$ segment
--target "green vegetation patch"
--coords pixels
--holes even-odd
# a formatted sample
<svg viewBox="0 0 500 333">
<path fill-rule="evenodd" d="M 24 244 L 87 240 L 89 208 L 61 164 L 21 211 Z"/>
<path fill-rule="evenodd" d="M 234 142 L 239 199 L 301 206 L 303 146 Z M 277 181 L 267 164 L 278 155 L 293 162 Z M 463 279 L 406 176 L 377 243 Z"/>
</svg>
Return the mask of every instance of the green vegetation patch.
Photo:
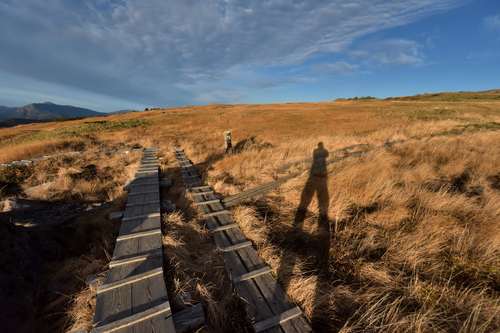
<svg viewBox="0 0 500 333">
<path fill-rule="evenodd" d="M 432 136 L 460 135 L 466 133 L 472 133 L 482 131 L 495 131 L 500 130 L 500 123 L 496 122 L 487 122 L 485 123 L 476 123 L 457 126 L 449 130 L 438 132 L 433 134 Z"/>
<path fill-rule="evenodd" d="M 12 136 L 6 139 L 1 140 L 0 146 L 8 146 L 16 144 L 31 142 L 36 141 L 41 141 L 53 138 L 55 137 L 54 133 L 50 131 L 33 130 L 33 131 L 24 132 L 18 135 Z"/>
<path fill-rule="evenodd" d="M 359 101 L 374 100 L 378 100 L 378 98 L 377 97 L 369 96 L 354 96 L 356 97 L 346 98 L 337 98 L 336 101 Z"/>
<path fill-rule="evenodd" d="M 127 129 L 138 127 L 144 127 L 150 125 L 149 121 L 138 119 L 130 119 L 132 120 L 114 121 L 101 120 L 99 121 L 86 122 L 80 125 L 57 129 L 52 131 L 46 130 L 40 130 L 25 132 L 2 141 L 0 146 L 7 146 L 14 145 L 36 141 L 42 141 L 52 139 L 62 139 L 70 137 L 81 136 L 99 132 Z"/>
<path fill-rule="evenodd" d="M 460 119 L 461 113 L 454 109 L 444 106 L 446 107 L 425 107 L 413 109 L 382 109 L 378 111 L 378 115 L 384 119 L 388 118 L 403 117 L 409 120 L 414 121 L 430 121 L 443 120 L 454 119 L 452 120 Z"/>
<path fill-rule="evenodd" d="M 108 121 L 104 120 L 100 121 L 86 122 L 84 124 L 59 130 L 58 131 L 62 136 L 69 135 L 73 136 L 82 135 L 98 132 L 118 130 L 127 129 L 138 127 L 144 127 L 149 125 L 149 121 L 138 119 L 130 119 L 132 120 L 116 121 Z"/>
<path fill-rule="evenodd" d="M 490 91 L 470 92 L 453 92 L 433 93 L 421 94 L 413 96 L 393 97 L 386 98 L 385 100 L 391 100 L 414 101 L 432 101 L 455 102 L 473 101 L 480 100 L 487 100 L 496 101 L 500 100 L 500 90 L 488 90 Z"/>
<path fill-rule="evenodd" d="M 458 112 L 455 110 L 447 108 L 434 108 L 430 109 L 421 109 L 413 110 L 405 112 L 407 117 L 412 120 L 439 120 L 452 119 L 458 117 Z"/>
</svg>

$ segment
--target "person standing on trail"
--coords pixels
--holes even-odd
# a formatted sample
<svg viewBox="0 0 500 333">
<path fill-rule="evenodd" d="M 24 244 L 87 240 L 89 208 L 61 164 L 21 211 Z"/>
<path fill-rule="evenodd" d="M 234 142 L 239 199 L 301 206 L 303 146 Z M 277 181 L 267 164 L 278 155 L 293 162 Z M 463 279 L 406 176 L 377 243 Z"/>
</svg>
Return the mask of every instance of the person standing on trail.
<svg viewBox="0 0 500 333">
<path fill-rule="evenodd" d="M 232 151 L 232 135 L 231 130 L 228 130 L 224 132 L 224 141 L 225 145 L 224 146 L 225 150 L 225 154 L 231 153 Z"/>
</svg>

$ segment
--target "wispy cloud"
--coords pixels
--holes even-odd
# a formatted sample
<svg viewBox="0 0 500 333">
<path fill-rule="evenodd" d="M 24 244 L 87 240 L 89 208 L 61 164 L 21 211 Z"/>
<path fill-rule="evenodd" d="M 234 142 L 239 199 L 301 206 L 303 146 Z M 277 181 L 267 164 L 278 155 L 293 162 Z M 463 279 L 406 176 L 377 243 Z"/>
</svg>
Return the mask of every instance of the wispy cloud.
<svg viewBox="0 0 500 333">
<path fill-rule="evenodd" d="M 356 71 L 361 67 L 357 64 L 344 61 L 337 61 L 330 63 L 323 63 L 317 64 L 313 66 L 313 70 L 317 73 L 322 74 L 348 74 Z"/>
<path fill-rule="evenodd" d="M 243 66 L 253 69 L 293 66 L 302 63 L 315 55 L 345 52 L 356 38 L 384 29 L 406 24 L 457 5 L 460 0 L 415 0 L 399 1 L 365 0 L 349 1 L 339 0 L 326 2 L 318 0 L 299 1 L 277 0 L 256 1 L 238 0 L 231 1 L 219 0 L 194 1 L 176 0 L 93 0 L 89 1 L 33 0 L 3 0 L 0 4 L 0 70 L 74 88 L 141 103 L 188 103 L 207 99 L 205 88 L 208 84 L 217 91 L 224 91 L 224 86 L 231 85 L 233 90 L 251 83 L 231 78 L 231 71 L 236 67 Z M 392 51 L 387 52 L 381 48 L 375 49 L 374 61 L 381 63 L 415 64 L 423 61 L 417 45 L 400 40 L 386 42 Z M 330 64 L 331 70 L 339 72 L 353 70 L 357 66 L 346 62 Z M 403 47 L 411 48 L 404 52 Z"/>
<path fill-rule="evenodd" d="M 489 16 L 488 16 L 484 18 L 483 22 L 485 26 L 489 29 L 496 31 L 500 31 L 500 14 L 497 15 Z"/>
<path fill-rule="evenodd" d="M 361 46 L 357 49 L 350 52 L 353 57 L 369 63 L 380 65 L 422 65 L 425 61 L 425 56 L 423 52 L 423 47 L 417 41 L 402 39 L 389 39 L 369 43 Z"/>
</svg>

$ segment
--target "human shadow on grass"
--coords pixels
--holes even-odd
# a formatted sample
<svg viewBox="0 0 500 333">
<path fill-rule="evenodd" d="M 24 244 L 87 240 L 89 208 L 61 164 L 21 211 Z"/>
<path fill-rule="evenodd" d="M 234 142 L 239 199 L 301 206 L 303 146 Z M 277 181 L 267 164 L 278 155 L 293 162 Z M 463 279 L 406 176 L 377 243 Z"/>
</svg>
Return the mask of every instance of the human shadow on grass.
<svg viewBox="0 0 500 333">
<path fill-rule="evenodd" d="M 307 252 L 307 256 L 315 258 L 315 270 L 313 274 L 317 274 L 318 278 L 315 288 L 312 313 L 311 318 L 311 324 L 314 331 L 321 331 L 325 326 L 321 319 L 320 303 L 323 290 L 321 290 L 321 283 L 329 279 L 329 270 L 330 226 L 328 215 L 329 201 L 329 195 L 327 185 L 328 176 L 327 173 L 327 159 L 330 153 L 325 148 L 322 142 L 319 142 L 317 147 L 313 153 L 313 159 L 308 178 L 302 192 L 300 202 L 295 214 L 292 229 L 289 236 L 285 241 L 284 248 L 278 270 L 278 278 L 282 285 L 284 290 L 288 288 L 295 264 L 297 264 L 299 253 Z M 307 218 L 308 208 L 316 194 L 319 210 L 317 234 L 313 236 L 303 230 L 304 220 Z M 305 248 L 302 248 L 302 243 Z"/>
</svg>

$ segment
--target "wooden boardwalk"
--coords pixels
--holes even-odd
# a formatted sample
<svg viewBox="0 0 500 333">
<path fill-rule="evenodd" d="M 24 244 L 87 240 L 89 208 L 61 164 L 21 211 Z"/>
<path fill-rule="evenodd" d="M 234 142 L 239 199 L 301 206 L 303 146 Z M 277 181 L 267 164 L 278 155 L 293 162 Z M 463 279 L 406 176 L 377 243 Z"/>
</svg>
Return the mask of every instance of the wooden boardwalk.
<svg viewBox="0 0 500 333">
<path fill-rule="evenodd" d="M 161 225 L 159 181 L 158 165 L 155 149 L 145 149 L 140 168 L 137 172 L 135 180 L 129 185 L 129 194 L 119 233 L 104 284 L 99 287 L 97 291 L 96 308 L 93 332 L 142 333 L 168 333 L 175 332 L 174 325 L 163 274 L 163 257 Z"/>
<path fill-rule="evenodd" d="M 271 270 L 258 255 L 251 243 L 244 235 L 237 224 L 233 221 L 231 212 L 225 209 L 220 199 L 216 197 L 212 188 L 202 184 L 202 180 L 196 168 L 186 156 L 182 150 L 176 148 L 176 156 L 180 165 L 183 180 L 194 203 L 203 212 L 208 227 L 212 234 L 217 247 L 223 254 L 226 269 L 237 293 L 247 304 L 247 312 L 256 332 L 290 333 L 295 332 L 312 332 L 310 326 L 299 307 L 292 303 L 284 291 L 271 274 Z"/>
</svg>

